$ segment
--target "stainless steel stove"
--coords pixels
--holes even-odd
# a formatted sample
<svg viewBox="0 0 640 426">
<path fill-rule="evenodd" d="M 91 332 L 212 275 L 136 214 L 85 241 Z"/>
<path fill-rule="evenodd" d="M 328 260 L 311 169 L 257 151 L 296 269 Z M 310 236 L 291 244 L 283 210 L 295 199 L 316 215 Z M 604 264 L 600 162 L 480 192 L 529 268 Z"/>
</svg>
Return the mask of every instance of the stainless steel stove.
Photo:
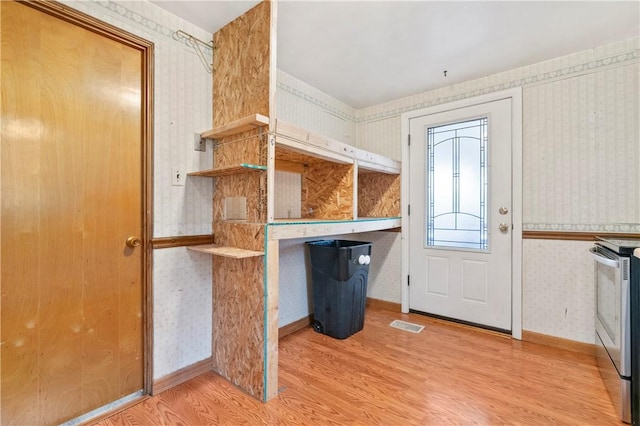
<svg viewBox="0 0 640 426">
<path fill-rule="evenodd" d="M 595 322 L 599 371 L 622 421 L 630 423 L 632 419 L 631 412 L 637 410 L 637 401 L 632 404 L 632 334 L 635 343 L 636 338 L 631 326 L 632 312 L 638 313 L 638 306 L 631 303 L 631 258 L 635 249 L 640 247 L 640 240 L 619 238 L 598 238 L 590 251 L 593 255 L 596 287 L 596 318 Z M 634 369 L 639 367 L 633 364 Z"/>
<path fill-rule="evenodd" d="M 611 238 L 597 237 L 596 243 L 609 249 L 619 254 L 627 256 L 631 256 L 633 253 L 635 248 L 640 248 L 640 239 Z"/>
</svg>

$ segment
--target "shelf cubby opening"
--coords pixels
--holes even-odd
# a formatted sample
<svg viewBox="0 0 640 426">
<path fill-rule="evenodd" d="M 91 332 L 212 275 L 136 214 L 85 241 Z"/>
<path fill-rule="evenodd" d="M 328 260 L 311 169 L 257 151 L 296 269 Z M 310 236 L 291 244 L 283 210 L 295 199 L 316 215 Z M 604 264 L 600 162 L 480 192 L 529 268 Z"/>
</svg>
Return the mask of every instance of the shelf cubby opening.
<svg viewBox="0 0 640 426">
<path fill-rule="evenodd" d="M 399 174 L 392 174 L 373 171 L 366 169 L 358 168 L 357 193 L 358 218 L 401 217 L 400 194 L 400 188 L 401 178 Z"/>
<path fill-rule="evenodd" d="M 293 205 L 299 206 L 299 210 L 293 215 L 289 215 L 285 218 L 325 220 L 353 220 L 354 178 L 354 164 L 347 162 L 336 162 L 281 147 L 276 145 L 275 162 L 276 171 L 300 174 L 299 185 L 290 185 L 285 186 L 276 178 L 275 196 L 276 200 L 283 200 L 279 191 L 287 191 L 287 197 Z M 275 206 L 278 212 L 280 206 Z M 295 191 L 299 191 L 296 195 Z"/>
</svg>

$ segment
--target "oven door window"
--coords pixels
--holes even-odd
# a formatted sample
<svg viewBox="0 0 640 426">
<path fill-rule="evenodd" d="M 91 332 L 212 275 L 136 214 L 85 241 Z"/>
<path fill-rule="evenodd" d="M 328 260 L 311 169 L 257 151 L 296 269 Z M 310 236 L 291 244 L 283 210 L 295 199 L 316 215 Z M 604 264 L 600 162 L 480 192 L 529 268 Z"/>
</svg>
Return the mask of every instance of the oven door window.
<svg viewBox="0 0 640 426">
<path fill-rule="evenodd" d="M 620 344 L 620 308 L 620 286 L 618 269 L 597 263 L 596 266 L 596 291 L 597 315 L 598 319 L 614 346 L 619 348 Z"/>
</svg>

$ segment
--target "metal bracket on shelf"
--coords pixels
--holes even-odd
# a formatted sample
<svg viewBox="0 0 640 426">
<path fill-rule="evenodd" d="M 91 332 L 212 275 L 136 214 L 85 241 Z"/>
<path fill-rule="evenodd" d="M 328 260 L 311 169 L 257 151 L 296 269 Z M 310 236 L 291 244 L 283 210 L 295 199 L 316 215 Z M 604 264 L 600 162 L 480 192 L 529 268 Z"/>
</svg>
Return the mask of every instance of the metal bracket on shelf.
<svg viewBox="0 0 640 426">
<path fill-rule="evenodd" d="M 194 150 L 197 151 L 206 152 L 206 143 L 207 139 L 201 137 L 200 133 L 195 132 L 194 135 Z"/>
</svg>

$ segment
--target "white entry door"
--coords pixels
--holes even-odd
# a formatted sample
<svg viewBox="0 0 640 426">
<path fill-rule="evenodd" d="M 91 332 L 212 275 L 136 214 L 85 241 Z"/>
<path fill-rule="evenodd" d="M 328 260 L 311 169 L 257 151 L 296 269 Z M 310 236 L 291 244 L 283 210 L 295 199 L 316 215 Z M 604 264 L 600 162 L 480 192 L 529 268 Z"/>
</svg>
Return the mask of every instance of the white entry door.
<svg viewBox="0 0 640 426">
<path fill-rule="evenodd" d="M 409 151 L 409 274 L 409 309 L 506 331 L 512 330 L 512 285 L 511 281 L 512 253 L 512 204 L 511 97 L 477 105 L 410 118 L 409 123 L 410 142 Z"/>
</svg>

